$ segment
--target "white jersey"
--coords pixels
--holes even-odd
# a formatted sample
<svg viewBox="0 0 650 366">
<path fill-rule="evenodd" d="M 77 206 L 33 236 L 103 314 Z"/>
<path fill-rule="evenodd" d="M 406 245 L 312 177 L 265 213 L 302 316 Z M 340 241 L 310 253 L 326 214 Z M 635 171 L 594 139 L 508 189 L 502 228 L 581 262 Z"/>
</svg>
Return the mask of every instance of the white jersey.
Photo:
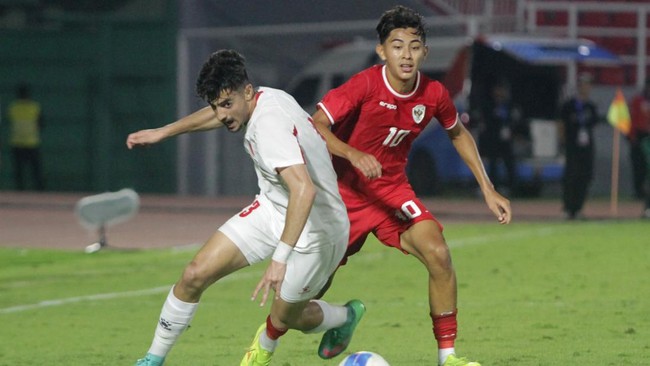
<svg viewBox="0 0 650 366">
<path fill-rule="evenodd" d="M 300 164 L 306 164 L 310 177 L 317 189 L 315 200 L 305 227 L 295 248 L 299 252 L 312 252 L 325 245 L 331 245 L 342 233 L 346 235 L 345 241 L 346 245 L 349 226 L 346 209 L 338 190 L 337 179 L 325 141 L 313 125 L 310 117 L 299 105 L 292 96 L 283 91 L 270 88 L 260 87 L 257 96 L 257 104 L 247 125 L 244 140 L 245 149 L 251 157 L 254 163 L 261 195 L 271 202 L 276 212 L 284 218 L 287 211 L 289 192 L 277 169 Z M 279 236 L 284 228 L 279 226 L 275 234 Z"/>
</svg>

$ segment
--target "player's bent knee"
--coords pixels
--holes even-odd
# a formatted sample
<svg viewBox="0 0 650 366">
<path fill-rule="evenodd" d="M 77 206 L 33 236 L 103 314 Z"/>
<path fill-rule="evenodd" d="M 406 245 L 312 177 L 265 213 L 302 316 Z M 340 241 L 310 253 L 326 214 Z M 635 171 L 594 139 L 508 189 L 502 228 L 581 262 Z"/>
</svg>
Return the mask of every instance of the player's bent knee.
<svg viewBox="0 0 650 366">
<path fill-rule="evenodd" d="M 429 267 L 440 268 L 446 269 L 447 268 L 451 268 L 451 256 L 449 248 L 444 242 L 435 242 L 429 244 L 423 254 L 426 262 Z"/>
<path fill-rule="evenodd" d="M 197 262 L 193 261 L 186 266 L 183 272 L 181 280 L 181 284 L 187 292 L 200 293 L 214 281 L 210 281 L 209 277 Z"/>
</svg>

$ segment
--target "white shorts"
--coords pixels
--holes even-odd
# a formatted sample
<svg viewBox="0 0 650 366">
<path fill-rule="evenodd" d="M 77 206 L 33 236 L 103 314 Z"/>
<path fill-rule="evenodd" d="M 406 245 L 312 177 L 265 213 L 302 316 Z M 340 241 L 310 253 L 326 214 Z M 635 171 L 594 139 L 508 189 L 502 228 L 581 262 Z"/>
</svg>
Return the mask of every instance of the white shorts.
<svg viewBox="0 0 650 366">
<path fill-rule="evenodd" d="M 311 299 L 323 288 L 329 277 L 337 267 L 347 248 L 348 234 L 343 230 L 323 240 L 331 241 L 331 245 L 324 245 L 311 252 L 303 252 L 293 251 L 287 262 L 287 269 L 282 286 L 280 297 L 286 302 L 293 303 Z M 219 230 L 234 242 L 251 265 L 258 263 L 272 256 L 279 240 L 284 226 L 284 217 L 278 214 L 273 208 L 270 202 L 262 196 L 258 196 L 256 200 L 249 206 L 223 224 Z M 298 244 L 305 238 L 314 237 L 309 235 L 301 235 Z"/>
</svg>

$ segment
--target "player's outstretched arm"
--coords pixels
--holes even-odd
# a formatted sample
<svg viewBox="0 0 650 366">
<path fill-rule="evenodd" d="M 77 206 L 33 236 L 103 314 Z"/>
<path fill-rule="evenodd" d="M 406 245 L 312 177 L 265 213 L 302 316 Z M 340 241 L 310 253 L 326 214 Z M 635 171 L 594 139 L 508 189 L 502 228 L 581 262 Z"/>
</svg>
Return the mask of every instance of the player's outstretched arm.
<svg viewBox="0 0 650 366">
<path fill-rule="evenodd" d="M 481 159 L 475 142 L 472 136 L 459 120 L 452 129 L 447 131 L 452 142 L 459 154 L 472 172 L 479 185 L 489 209 L 495 214 L 500 224 L 507 224 L 511 221 L 512 213 L 509 200 L 496 191 L 486 172 Z"/>
<path fill-rule="evenodd" d="M 223 126 L 210 106 L 207 106 L 193 113 L 174 122 L 156 129 L 147 129 L 135 132 L 128 135 L 126 143 L 128 148 L 131 149 L 135 147 L 152 145 L 174 136 L 188 132 L 201 131 L 213 129 Z"/>
<path fill-rule="evenodd" d="M 354 167 L 362 172 L 369 179 L 381 177 L 382 172 L 382 168 L 380 163 L 373 155 L 362 152 L 352 147 L 335 136 L 330 130 L 330 121 L 322 110 L 319 109 L 312 117 L 315 125 L 319 132 L 324 138 L 327 144 L 328 149 L 331 154 L 347 159 Z"/>
</svg>

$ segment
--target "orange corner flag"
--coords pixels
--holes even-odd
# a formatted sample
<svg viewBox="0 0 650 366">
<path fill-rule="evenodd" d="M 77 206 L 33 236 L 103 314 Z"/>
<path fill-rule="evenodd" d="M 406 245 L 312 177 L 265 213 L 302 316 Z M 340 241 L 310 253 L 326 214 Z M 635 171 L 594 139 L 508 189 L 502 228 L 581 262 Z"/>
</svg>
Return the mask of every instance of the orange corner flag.
<svg viewBox="0 0 650 366">
<path fill-rule="evenodd" d="M 617 88 L 616 94 L 610 105 L 607 115 L 607 119 L 612 126 L 620 131 L 625 135 L 628 134 L 631 128 L 631 122 L 630 113 L 624 96 L 620 88 Z"/>
</svg>

